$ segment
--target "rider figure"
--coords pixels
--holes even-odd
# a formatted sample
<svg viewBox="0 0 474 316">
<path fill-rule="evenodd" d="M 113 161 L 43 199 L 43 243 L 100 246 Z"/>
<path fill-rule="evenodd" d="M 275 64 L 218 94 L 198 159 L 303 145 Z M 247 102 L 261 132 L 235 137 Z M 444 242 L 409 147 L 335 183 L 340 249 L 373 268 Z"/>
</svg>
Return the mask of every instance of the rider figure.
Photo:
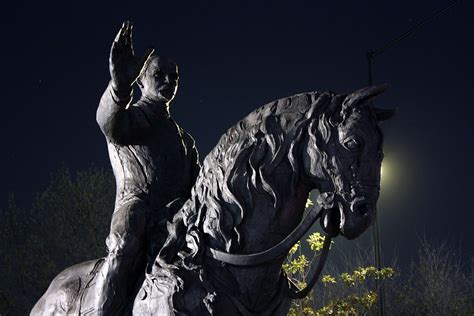
<svg viewBox="0 0 474 316">
<path fill-rule="evenodd" d="M 175 95 L 178 83 L 178 68 L 174 62 L 166 58 L 153 55 L 153 49 L 149 50 L 141 61 L 134 56 L 132 44 L 132 25 L 128 21 L 123 24 L 112 45 L 109 62 L 111 80 L 101 99 L 97 112 L 97 121 L 106 139 L 111 163 L 116 180 L 116 201 L 109 234 L 106 241 L 108 254 L 98 275 L 96 286 L 96 307 L 98 315 L 116 315 L 131 296 L 135 294 L 137 283 L 144 274 L 148 257 L 154 254 L 149 248 L 158 249 L 167 237 L 165 222 L 169 215 L 165 207 L 169 202 L 179 198 L 184 199 L 188 198 L 200 168 L 197 151 L 191 136 L 182 130 L 170 116 L 169 106 Z M 135 81 L 141 89 L 141 98 L 135 103 L 131 105 L 133 88 Z M 151 226 L 159 228 L 153 230 L 153 237 Z"/>
</svg>

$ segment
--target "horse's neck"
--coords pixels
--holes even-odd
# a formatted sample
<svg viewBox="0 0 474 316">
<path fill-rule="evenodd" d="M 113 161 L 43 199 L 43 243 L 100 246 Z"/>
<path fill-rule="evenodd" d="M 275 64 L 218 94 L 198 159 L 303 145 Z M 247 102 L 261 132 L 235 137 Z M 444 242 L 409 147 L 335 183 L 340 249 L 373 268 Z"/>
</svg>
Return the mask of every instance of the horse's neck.
<svg viewBox="0 0 474 316">
<path fill-rule="evenodd" d="M 251 253 L 263 251 L 275 245 L 286 237 L 298 224 L 302 218 L 309 191 L 304 186 L 299 186 L 294 191 L 292 196 L 288 196 L 282 197 L 282 201 L 280 201 L 278 209 L 275 209 L 272 202 L 265 199 L 255 205 L 254 209 L 249 211 L 244 220 L 240 229 L 241 237 L 241 247 L 237 252 L 246 253 Z"/>
<path fill-rule="evenodd" d="M 263 200 L 258 204 L 246 216 L 240 231 L 241 235 L 241 247 L 235 253 L 253 253 L 263 251 L 275 245 L 285 238 L 298 224 L 301 221 L 308 193 L 306 188 L 300 187 L 295 191 L 293 196 L 287 197 L 282 202 L 280 207 L 277 211 L 270 202 Z M 281 267 L 285 258 L 279 258 L 268 263 L 256 266 L 246 267 L 240 267 L 228 265 L 212 264 L 213 273 L 216 277 L 227 281 L 220 287 L 231 287 L 233 293 L 238 293 L 239 298 L 248 308 L 262 306 L 270 303 L 280 286 L 281 278 Z M 225 288 L 221 288 L 224 292 Z"/>
</svg>

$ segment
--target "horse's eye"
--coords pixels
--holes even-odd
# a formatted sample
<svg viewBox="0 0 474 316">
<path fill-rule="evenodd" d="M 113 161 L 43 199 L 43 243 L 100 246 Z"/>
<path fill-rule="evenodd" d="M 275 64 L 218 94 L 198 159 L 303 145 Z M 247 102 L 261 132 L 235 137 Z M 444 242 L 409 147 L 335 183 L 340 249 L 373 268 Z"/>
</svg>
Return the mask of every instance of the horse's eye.
<svg viewBox="0 0 474 316">
<path fill-rule="evenodd" d="M 360 148 L 360 142 L 354 138 L 350 138 L 343 143 L 344 147 L 348 149 L 349 150 L 356 150 Z"/>
</svg>

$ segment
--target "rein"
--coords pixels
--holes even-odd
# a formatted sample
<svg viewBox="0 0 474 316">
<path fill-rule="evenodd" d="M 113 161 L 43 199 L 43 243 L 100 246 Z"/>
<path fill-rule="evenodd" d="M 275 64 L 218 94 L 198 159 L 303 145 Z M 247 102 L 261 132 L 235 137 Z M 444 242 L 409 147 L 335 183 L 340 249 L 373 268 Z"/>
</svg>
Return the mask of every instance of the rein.
<svg viewBox="0 0 474 316">
<path fill-rule="evenodd" d="M 248 254 L 233 254 L 221 251 L 211 247 L 206 247 L 205 255 L 218 261 L 238 266 L 255 266 L 270 262 L 287 254 L 293 245 L 300 240 L 314 223 L 321 215 L 321 210 L 315 206 L 313 206 L 294 230 L 284 239 L 274 246 L 266 250 L 260 252 Z M 324 241 L 322 252 L 318 264 L 314 273 L 307 283 L 306 288 L 299 290 L 293 283 L 290 289 L 289 297 L 293 299 L 300 299 L 305 297 L 311 290 L 317 281 L 321 273 L 328 254 L 332 238 L 326 235 Z"/>
</svg>

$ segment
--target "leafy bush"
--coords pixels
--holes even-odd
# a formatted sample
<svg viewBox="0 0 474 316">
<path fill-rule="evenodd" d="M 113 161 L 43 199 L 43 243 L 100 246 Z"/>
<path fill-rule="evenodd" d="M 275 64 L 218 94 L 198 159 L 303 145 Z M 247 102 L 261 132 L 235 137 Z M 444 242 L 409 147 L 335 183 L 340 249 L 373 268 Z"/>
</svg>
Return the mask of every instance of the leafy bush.
<svg viewBox="0 0 474 316">
<path fill-rule="evenodd" d="M 472 258 L 470 267 L 463 264 L 459 249 L 452 243 L 445 241 L 437 245 L 428 242 L 425 236 L 420 242 L 417 256 L 412 262 L 409 269 L 405 275 L 395 275 L 395 270 L 389 267 L 378 270 L 369 264 L 373 261 L 373 254 L 359 249 L 349 256 L 342 252 L 342 260 L 337 264 L 325 264 L 324 273 L 313 291 L 305 299 L 293 301 L 289 315 L 361 315 L 374 314 L 377 310 L 377 297 L 375 279 L 381 280 L 380 284 L 389 281 L 385 286 L 385 314 L 390 315 L 454 315 L 474 315 L 474 258 Z M 305 243 L 299 242 L 293 246 L 283 267 L 289 278 L 300 288 L 305 286 L 305 280 L 320 254 L 323 245 L 324 237 L 317 232 L 309 235 Z"/>
<path fill-rule="evenodd" d="M 378 271 L 375 267 L 369 266 L 367 267 L 356 267 L 353 271 L 341 273 L 338 275 L 324 274 L 319 282 L 323 283 L 324 291 L 320 293 L 314 290 L 304 299 L 294 301 L 289 312 L 290 316 L 305 315 L 356 315 L 365 314 L 375 309 L 377 301 L 377 294 L 372 290 L 368 289 L 367 282 L 371 279 L 385 279 L 394 277 L 394 268 L 384 268 Z M 308 260 L 302 249 L 301 242 L 299 242 L 293 246 L 283 267 L 287 275 L 297 286 L 301 288 L 306 286 L 305 281 L 313 265 L 319 256 L 323 246 L 324 238 L 318 231 L 309 235 L 306 241 L 307 245 L 311 252 L 311 256 Z"/>
<path fill-rule="evenodd" d="M 66 168 L 62 168 L 53 176 L 50 184 L 44 192 L 37 197 L 31 208 L 21 208 L 16 205 L 12 195 L 6 210 L 0 212 L 0 268 L 2 275 L 0 282 L 0 315 L 25 315 L 44 292 L 54 277 L 63 269 L 77 263 L 104 256 L 106 252 L 104 241 L 109 231 L 109 226 L 115 198 L 115 182 L 111 172 L 94 169 L 76 173 L 73 177 Z"/>
</svg>

